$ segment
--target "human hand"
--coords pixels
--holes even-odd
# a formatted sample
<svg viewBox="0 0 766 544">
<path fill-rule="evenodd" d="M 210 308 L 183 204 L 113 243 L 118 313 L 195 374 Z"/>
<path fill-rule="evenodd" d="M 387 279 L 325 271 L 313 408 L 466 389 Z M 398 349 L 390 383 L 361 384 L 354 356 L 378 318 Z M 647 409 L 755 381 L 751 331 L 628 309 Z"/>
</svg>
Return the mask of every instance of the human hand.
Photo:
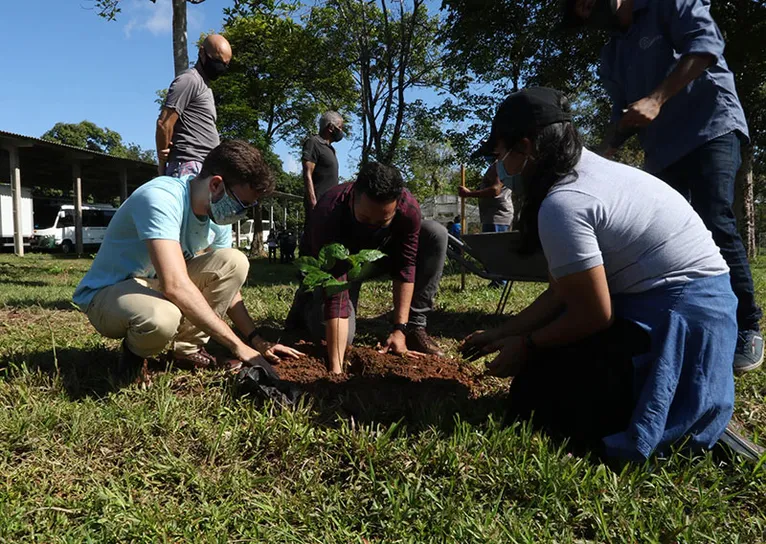
<svg viewBox="0 0 766 544">
<path fill-rule="evenodd" d="M 469 360 L 476 360 L 492 351 L 485 351 L 487 347 L 494 343 L 499 339 L 497 333 L 494 331 L 477 330 L 465 338 L 460 348 L 463 356 Z"/>
<path fill-rule="evenodd" d="M 459 186 L 458 189 L 458 194 L 461 198 L 465 198 L 468 197 L 470 192 L 469 189 L 463 186 Z"/>
<path fill-rule="evenodd" d="M 662 105 L 659 99 L 649 96 L 631 104 L 624 110 L 624 114 L 620 121 L 619 126 L 620 131 L 629 131 L 632 129 L 647 127 L 659 115 Z"/>
<path fill-rule="evenodd" d="M 304 354 L 290 347 L 279 344 L 275 344 L 263 352 L 263 357 L 272 364 L 277 364 L 281 361 L 287 359 L 298 359 L 304 356 Z"/>
<path fill-rule="evenodd" d="M 263 368 L 269 378 L 273 380 L 280 380 L 279 376 L 273 368 L 272 366 L 261 353 L 242 343 L 242 346 L 234 352 L 235 357 L 241 361 L 244 365 L 251 366 L 257 366 Z"/>
<path fill-rule="evenodd" d="M 487 364 L 487 374 L 493 376 L 501 378 L 516 376 L 523 367 L 527 360 L 527 350 L 524 338 L 516 336 L 503 341 L 500 352 L 496 358 Z"/>
<path fill-rule="evenodd" d="M 426 355 L 417 351 L 408 351 L 406 344 L 406 335 L 401 331 L 397 330 L 392 332 L 387 339 L 386 344 L 379 349 L 378 353 L 383 354 L 392 353 L 390 354 L 399 355 L 405 357 L 411 357 L 417 359 L 424 357 Z"/>
<path fill-rule="evenodd" d="M 168 162 L 170 153 L 170 149 L 169 147 L 161 150 L 157 150 L 158 159 L 160 164 L 163 164 Z"/>
</svg>

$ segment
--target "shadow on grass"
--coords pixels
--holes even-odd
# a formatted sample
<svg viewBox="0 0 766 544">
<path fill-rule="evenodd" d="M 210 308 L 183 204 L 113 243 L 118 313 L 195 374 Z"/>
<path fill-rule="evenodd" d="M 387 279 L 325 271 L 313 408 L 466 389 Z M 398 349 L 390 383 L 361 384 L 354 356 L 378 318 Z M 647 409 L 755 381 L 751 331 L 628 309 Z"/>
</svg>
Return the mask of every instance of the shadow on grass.
<svg viewBox="0 0 766 544">
<path fill-rule="evenodd" d="M 41 308 L 51 310 L 80 311 L 73 303 L 71 299 L 41 300 L 38 298 L 11 298 L 4 302 L 1 306 L 17 309 Z"/>
<path fill-rule="evenodd" d="M 102 397 L 130 383 L 130 376 L 122 376 L 118 369 L 118 352 L 104 348 L 86 350 L 73 348 L 41 351 L 0 359 L 0 368 L 19 367 L 24 364 L 30 372 L 39 372 L 54 378 L 59 378 L 62 386 L 70 399 L 77 400 L 89 397 Z"/>
<path fill-rule="evenodd" d="M 255 259 L 250 259 L 250 267 L 247 282 L 247 286 L 266 285 L 292 285 L 297 286 L 299 279 L 297 268 L 291 264 L 270 264 L 266 258 L 259 258 Z"/>
</svg>

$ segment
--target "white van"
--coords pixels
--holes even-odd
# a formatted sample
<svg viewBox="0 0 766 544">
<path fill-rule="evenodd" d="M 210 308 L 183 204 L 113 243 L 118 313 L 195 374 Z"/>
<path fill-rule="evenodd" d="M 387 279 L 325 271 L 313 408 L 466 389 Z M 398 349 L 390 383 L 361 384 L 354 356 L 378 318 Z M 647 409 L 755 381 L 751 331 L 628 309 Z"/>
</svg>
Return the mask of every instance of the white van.
<svg viewBox="0 0 766 544">
<path fill-rule="evenodd" d="M 53 214 L 35 211 L 35 243 L 37 247 L 50 249 L 59 248 L 65 253 L 70 253 L 76 248 L 74 205 L 60 205 Z M 103 241 L 107 227 L 117 209 L 110 205 L 104 204 L 89 204 L 82 206 L 83 240 L 83 246 L 100 246 Z"/>
</svg>

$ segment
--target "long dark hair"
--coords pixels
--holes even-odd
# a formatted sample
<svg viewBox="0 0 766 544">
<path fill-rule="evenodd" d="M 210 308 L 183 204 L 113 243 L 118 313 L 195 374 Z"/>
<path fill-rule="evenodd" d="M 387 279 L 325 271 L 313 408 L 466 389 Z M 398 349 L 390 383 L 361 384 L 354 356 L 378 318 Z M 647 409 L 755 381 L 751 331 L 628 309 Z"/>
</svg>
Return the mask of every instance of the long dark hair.
<svg viewBox="0 0 766 544">
<path fill-rule="evenodd" d="M 498 134 L 499 138 L 503 140 L 509 150 L 525 137 L 531 140 L 533 144 L 534 171 L 523 178 L 525 190 L 523 195 L 519 222 L 519 227 L 522 234 L 522 244 L 521 251 L 525 253 L 533 253 L 541 248 L 538 227 L 538 213 L 543 201 L 553 186 L 559 184 L 564 178 L 568 178 L 567 183 L 576 180 L 575 166 L 580 162 L 583 146 L 579 133 L 572 123 L 568 121 L 552 124 L 538 129 L 532 128 L 521 132 Z M 561 109 L 566 112 L 570 112 L 569 101 L 562 95 L 560 105 Z"/>
</svg>

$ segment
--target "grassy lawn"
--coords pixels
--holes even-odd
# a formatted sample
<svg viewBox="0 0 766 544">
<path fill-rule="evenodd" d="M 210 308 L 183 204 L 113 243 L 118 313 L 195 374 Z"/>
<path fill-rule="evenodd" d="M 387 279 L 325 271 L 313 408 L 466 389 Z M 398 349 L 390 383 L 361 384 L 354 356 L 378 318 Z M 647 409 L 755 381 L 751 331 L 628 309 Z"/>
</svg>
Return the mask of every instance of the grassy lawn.
<svg viewBox="0 0 766 544">
<path fill-rule="evenodd" d="M 521 426 L 504 427 L 497 422 L 502 412 L 502 382 L 474 412 L 468 405 L 456 413 L 438 413 L 387 426 L 345 418 L 319 419 L 315 402 L 293 410 L 254 407 L 249 400 L 233 400 L 223 374 L 162 373 L 148 390 L 131 387 L 114 390 L 103 370 L 116 359 L 119 343 L 101 338 L 68 301 L 91 261 L 36 254 L 23 259 L 0 254 L 0 475 L 0 542 L 382 542 L 766 542 L 766 465 L 731 464 L 709 456 L 690 458 L 681 455 L 616 472 L 591 460 L 570 456 L 565 446 Z M 459 292 L 459 275 L 444 278 L 431 330 L 453 357 L 462 334 L 489 324 L 500 292 L 486 288 L 486 281 L 469 276 L 467 292 Z M 252 314 L 265 325 L 276 326 L 285 317 L 295 288 L 290 267 L 255 260 L 244 296 Z M 766 370 L 737 379 L 737 416 L 761 444 L 766 443 Z M 371 319 L 390 309 L 390 286 L 382 282 L 364 286 L 360 307 L 360 342 L 374 346 L 382 326 Z M 508 311 L 520 309 L 540 292 L 540 285 L 516 285 Z M 766 304 L 766 259 L 753 265 L 760 300 Z M 436 413 L 441 399 L 433 399 Z"/>
</svg>

